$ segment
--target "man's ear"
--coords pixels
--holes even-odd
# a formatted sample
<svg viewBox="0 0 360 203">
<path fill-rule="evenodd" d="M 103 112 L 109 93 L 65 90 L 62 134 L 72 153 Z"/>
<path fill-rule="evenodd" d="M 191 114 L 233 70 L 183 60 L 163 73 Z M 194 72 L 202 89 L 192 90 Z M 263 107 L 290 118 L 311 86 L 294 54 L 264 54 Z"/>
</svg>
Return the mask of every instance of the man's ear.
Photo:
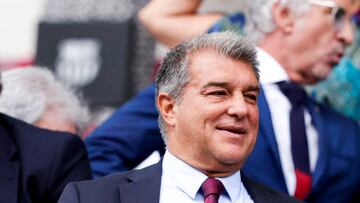
<svg viewBox="0 0 360 203">
<path fill-rule="evenodd" d="M 277 28 L 286 34 L 289 34 L 293 32 L 294 20 L 294 16 L 289 9 L 289 8 L 283 6 L 282 7 L 278 1 L 277 3 L 273 4 L 272 10 L 272 14 L 274 22 Z"/>
<path fill-rule="evenodd" d="M 170 95 L 166 93 L 160 92 L 157 98 L 157 103 L 160 113 L 162 116 L 165 123 L 170 126 L 174 126 L 176 122 L 176 117 L 175 119 L 176 111 L 176 105 L 175 101 Z"/>
</svg>

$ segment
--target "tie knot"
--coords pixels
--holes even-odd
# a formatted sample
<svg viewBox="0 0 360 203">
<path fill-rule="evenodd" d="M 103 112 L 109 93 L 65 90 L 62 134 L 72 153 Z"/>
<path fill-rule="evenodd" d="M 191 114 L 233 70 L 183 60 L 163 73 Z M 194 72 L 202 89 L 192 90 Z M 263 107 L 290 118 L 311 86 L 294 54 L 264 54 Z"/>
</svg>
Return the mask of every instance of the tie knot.
<svg viewBox="0 0 360 203">
<path fill-rule="evenodd" d="M 204 198 L 206 199 L 209 195 L 213 195 L 217 197 L 218 199 L 221 194 L 222 194 L 224 190 L 224 186 L 221 181 L 218 180 L 214 178 L 207 178 L 203 183 L 201 187 L 204 194 Z"/>
<path fill-rule="evenodd" d="M 285 81 L 276 83 L 279 87 L 282 92 L 289 100 L 292 105 L 293 106 L 298 105 L 302 105 L 306 103 L 307 94 L 301 86 L 295 83 L 289 82 L 283 82 Z"/>
</svg>

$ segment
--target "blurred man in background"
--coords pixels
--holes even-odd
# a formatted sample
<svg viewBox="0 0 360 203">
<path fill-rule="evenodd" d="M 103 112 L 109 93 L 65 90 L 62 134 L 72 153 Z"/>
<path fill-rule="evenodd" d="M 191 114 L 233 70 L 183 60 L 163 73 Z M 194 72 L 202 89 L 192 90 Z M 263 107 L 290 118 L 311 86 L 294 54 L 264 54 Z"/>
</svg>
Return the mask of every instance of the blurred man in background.
<svg viewBox="0 0 360 203">
<path fill-rule="evenodd" d="M 89 113 L 87 108 L 79 98 L 73 91 L 66 87 L 61 82 L 56 80 L 52 72 L 48 69 L 36 67 L 29 67 L 27 68 L 20 68 L 7 70 L 2 72 L 2 80 L 3 90 L 0 99 L 0 112 L 4 113 L 13 117 L 42 128 L 53 130 L 69 132 L 75 134 L 81 134 L 88 124 L 89 118 Z"/>
<path fill-rule="evenodd" d="M 38 128 L 4 114 L 0 113 L 0 198 L 1 202 L 12 203 L 20 202 L 33 203 L 56 203 L 65 185 L 70 182 L 89 179 L 91 178 L 91 173 L 86 151 L 85 147 L 79 137 L 68 133 L 51 131 Z"/>
</svg>

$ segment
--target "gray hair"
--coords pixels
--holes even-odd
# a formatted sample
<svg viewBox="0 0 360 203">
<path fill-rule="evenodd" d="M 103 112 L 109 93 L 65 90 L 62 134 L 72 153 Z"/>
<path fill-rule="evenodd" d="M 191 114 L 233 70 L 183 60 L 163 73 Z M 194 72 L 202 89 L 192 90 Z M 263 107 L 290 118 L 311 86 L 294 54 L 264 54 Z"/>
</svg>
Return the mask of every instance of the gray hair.
<svg viewBox="0 0 360 203">
<path fill-rule="evenodd" d="M 214 51 L 220 54 L 228 57 L 236 61 L 242 61 L 251 65 L 258 80 L 259 78 L 258 62 L 256 58 L 256 50 L 254 45 L 243 37 L 233 32 L 216 32 L 218 33 L 204 34 L 184 42 L 172 49 L 166 56 L 163 61 L 157 74 L 155 82 L 156 88 L 156 99 L 160 92 L 164 92 L 170 95 L 174 99 L 176 103 L 180 103 L 182 90 L 191 79 L 191 75 L 188 74 L 189 55 L 196 52 L 198 53 L 204 51 Z M 166 129 L 162 115 L 159 114 L 158 120 L 161 133 L 165 142 L 167 142 Z"/>
<path fill-rule="evenodd" d="M 72 90 L 66 88 L 63 84 L 56 80 L 54 76 L 50 70 L 44 68 L 34 67 L 27 68 L 19 68 L 7 70 L 2 72 L 1 83 L 2 81 L 3 89 L 0 99 L 0 111 L 11 116 L 19 119 L 31 124 L 33 124 L 41 118 L 45 110 L 52 107 L 57 113 L 55 116 L 59 119 L 65 119 L 74 123 L 80 132 L 85 129 L 89 118 L 88 114 L 88 109 Z"/>
<path fill-rule="evenodd" d="M 289 9 L 290 13 L 294 15 L 295 18 L 299 16 L 309 9 L 309 2 L 302 0 L 245 0 L 244 5 L 244 13 L 246 17 L 246 21 L 244 31 L 249 38 L 255 42 L 261 42 L 266 34 L 270 33 L 276 29 L 272 16 L 272 7 L 275 3 L 279 3 L 280 6 Z"/>
</svg>

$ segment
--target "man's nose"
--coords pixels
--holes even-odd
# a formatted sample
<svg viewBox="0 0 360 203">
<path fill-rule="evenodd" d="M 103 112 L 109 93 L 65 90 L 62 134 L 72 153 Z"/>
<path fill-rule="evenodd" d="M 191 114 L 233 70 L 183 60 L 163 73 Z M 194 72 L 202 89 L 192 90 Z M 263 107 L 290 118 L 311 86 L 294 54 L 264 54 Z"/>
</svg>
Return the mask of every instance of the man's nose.
<svg viewBox="0 0 360 203">
<path fill-rule="evenodd" d="M 240 119 L 246 116 L 247 116 L 248 112 L 248 107 L 245 100 L 244 96 L 241 94 L 242 95 L 237 95 L 233 96 L 231 100 L 227 111 L 228 115 L 235 117 L 238 119 Z"/>
<path fill-rule="evenodd" d="M 336 35 L 337 39 L 341 41 L 345 46 L 349 45 L 353 42 L 355 34 L 355 30 L 354 26 L 351 21 L 352 20 L 347 20 L 342 28 L 338 31 Z"/>
</svg>

